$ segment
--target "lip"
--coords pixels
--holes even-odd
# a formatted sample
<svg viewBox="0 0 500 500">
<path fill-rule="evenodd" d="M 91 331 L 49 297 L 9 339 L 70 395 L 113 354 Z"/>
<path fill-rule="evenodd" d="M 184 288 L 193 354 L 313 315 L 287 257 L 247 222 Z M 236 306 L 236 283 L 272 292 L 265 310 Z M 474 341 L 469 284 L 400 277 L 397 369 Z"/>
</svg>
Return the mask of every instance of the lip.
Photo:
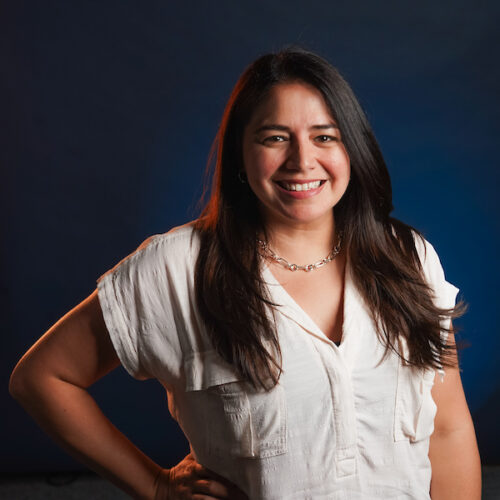
<svg viewBox="0 0 500 500">
<path fill-rule="evenodd" d="M 322 190 L 326 183 L 325 179 L 309 179 L 305 180 L 285 180 L 273 181 L 279 192 L 291 198 L 298 199 L 304 199 L 312 197 L 318 194 Z M 317 181 L 324 181 L 319 187 L 306 191 L 289 191 L 284 188 L 277 183 L 279 182 L 283 182 L 299 184 L 303 184 Z"/>
<path fill-rule="evenodd" d="M 291 184 L 304 184 L 312 182 L 321 181 L 326 181 L 326 179 L 321 179 L 317 178 L 315 179 L 278 179 L 273 181 L 276 183 L 281 182 L 285 182 Z"/>
</svg>

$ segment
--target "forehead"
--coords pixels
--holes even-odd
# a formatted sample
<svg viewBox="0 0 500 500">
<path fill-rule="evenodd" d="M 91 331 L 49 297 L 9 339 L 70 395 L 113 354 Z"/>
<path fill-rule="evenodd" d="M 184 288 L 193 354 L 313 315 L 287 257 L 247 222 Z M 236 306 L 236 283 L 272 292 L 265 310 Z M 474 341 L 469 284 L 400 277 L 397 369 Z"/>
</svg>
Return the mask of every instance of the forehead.
<svg viewBox="0 0 500 500">
<path fill-rule="evenodd" d="M 309 84 L 301 82 L 289 82 L 275 85 L 270 89 L 251 115 L 248 126 L 256 126 L 267 120 L 290 120 L 299 122 L 305 120 L 323 120 L 328 119 L 334 121 L 331 113 L 320 91 L 313 86 Z"/>
</svg>

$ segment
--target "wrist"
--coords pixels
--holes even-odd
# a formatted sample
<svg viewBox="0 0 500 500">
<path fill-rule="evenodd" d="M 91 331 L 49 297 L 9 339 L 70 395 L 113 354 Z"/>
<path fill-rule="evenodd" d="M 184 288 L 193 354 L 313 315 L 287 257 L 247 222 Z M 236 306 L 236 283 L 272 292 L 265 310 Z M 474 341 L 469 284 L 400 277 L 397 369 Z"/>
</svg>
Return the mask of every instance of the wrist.
<svg viewBox="0 0 500 500">
<path fill-rule="evenodd" d="M 170 489 L 171 469 L 163 468 L 159 467 L 154 481 L 153 494 L 150 498 L 153 500 L 168 500 L 171 498 Z"/>
</svg>

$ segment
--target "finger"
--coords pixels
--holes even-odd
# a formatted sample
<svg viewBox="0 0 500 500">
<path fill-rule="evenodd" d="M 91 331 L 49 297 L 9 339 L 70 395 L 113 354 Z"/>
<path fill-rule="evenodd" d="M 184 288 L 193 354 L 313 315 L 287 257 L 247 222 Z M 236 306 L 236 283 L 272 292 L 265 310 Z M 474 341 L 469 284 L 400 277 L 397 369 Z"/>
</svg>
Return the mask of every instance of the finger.
<svg viewBox="0 0 500 500">
<path fill-rule="evenodd" d="M 228 479 L 223 476 L 220 475 L 214 471 L 203 466 L 199 464 L 199 469 L 197 466 L 196 471 L 197 475 L 201 478 L 212 479 L 220 482 L 226 484 L 232 484 Z"/>
<path fill-rule="evenodd" d="M 196 461 L 194 457 L 191 452 L 187 455 L 186 455 L 182 461 L 192 461 L 196 462 Z"/>
<path fill-rule="evenodd" d="M 194 490 L 198 493 L 208 494 L 218 498 L 229 498 L 229 488 L 224 484 L 220 482 L 212 480 L 207 480 L 203 479 L 196 482 Z"/>
<path fill-rule="evenodd" d="M 210 469 L 207 468 L 200 465 L 197 469 L 197 474 L 199 478 L 208 479 L 213 483 L 214 481 L 224 486 L 227 490 L 227 496 L 221 498 L 229 498 L 232 500 L 248 500 L 247 495 L 233 483 L 229 480 Z"/>
</svg>

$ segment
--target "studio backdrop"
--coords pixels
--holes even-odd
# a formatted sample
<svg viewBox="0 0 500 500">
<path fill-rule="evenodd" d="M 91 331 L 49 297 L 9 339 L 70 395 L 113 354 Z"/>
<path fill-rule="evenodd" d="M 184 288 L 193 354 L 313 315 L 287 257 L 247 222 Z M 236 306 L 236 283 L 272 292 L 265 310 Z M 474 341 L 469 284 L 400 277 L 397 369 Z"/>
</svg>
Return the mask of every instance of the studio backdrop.
<svg viewBox="0 0 500 500">
<path fill-rule="evenodd" d="M 0 459 L 2 473 L 76 469 L 81 467 L 54 444 L 7 393 L 8 377 L 17 360 L 42 333 L 95 289 L 97 278 L 149 237 L 195 218 L 208 154 L 231 88 L 246 65 L 259 55 L 294 43 L 319 53 L 339 68 L 362 102 L 380 144 L 392 176 L 396 217 L 420 229 L 439 253 L 448 280 L 458 287 L 470 310 L 458 323 L 460 340 L 469 346 L 461 352 L 462 379 L 476 428 L 483 464 L 500 462 L 500 436 L 496 429 L 500 416 L 500 344 L 498 332 L 499 268 L 498 138 L 500 134 L 499 97 L 499 2 L 478 2 L 472 10 L 464 0 L 432 2 L 326 2 L 317 5 L 301 1 L 138 2 L 123 0 L 100 2 L 12 2 L 2 7 L 1 24 L 0 133 L 2 249 L 1 255 L 3 347 L 0 351 L 0 371 L 5 390 L 1 393 Z M 168 467 L 186 454 L 189 446 L 176 424 L 169 416 L 164 389 L 155 381 L 137 382 L 120 367 L 90 389 L 107 416 L 152 458 Z"/>
</svg>

